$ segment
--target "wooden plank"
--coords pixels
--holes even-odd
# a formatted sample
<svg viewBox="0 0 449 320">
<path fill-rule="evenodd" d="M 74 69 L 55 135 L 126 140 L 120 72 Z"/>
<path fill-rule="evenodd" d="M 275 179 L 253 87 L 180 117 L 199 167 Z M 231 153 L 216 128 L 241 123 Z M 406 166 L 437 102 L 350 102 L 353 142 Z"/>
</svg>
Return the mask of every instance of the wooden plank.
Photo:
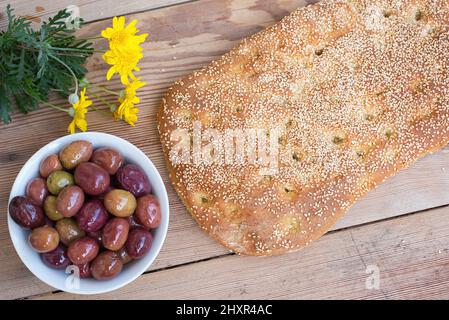
<svg viewBox="0 0 449 320">
<path fill-rule="evenodd" d="M 194 1 L 198 0 L 153 0 L 149 1 L 131 0 L 126 1 L 114 0 L 79 0 L 75 1 L 69 0 L 46 0 L 34 1 L 32 6 L 29 0 L 0 0 L 0 29 L 5 27 L 7 24 L 4 13 L 6 9 L 7 4 L 11 4 L 15 10 L 15 14 L 28 18 L 35 26 L 60 10 L 74 4 L 78 7 L 80 15 L 87 22 L 101 20 L 120 15 L 124 15 L 132 13 L 145 11 Z"/>
<path fill-rule="evenodd" d="M 92 298 L 123 299 L 244 299 L 449 299 L 449 206 L 430 211 L 327 234 L 309 247 L 298 252 L 282 256 L 262 258 L 252 257 L 228 256 L 172 269 L 144 275 L 133 283 L 112 293 L 88 297 Z M 82 299 L 82 297 L 64 293 L 58 293 L 35 297 L 39 299 Z M 378 290 L 369 278 L 379 274 L 379 285 Z"/>
<path fill-rule="evenodd" d="M 88 115 L 90 129 L 114 134 L 130 141 L 140 148 L 150 157 L 161 172 L 168 187 L 172 216 L 166 243 L 152 270 L 222 255 L 229 252 L 202 233 L 184 209 L 167 179 L 155 124 L 155 112 L 162 94 L 173 81 L 205 64 L 230 49 L 240 38 L 252 34 L 285 15 L 296 7 L 303 5 L 303 1 L 272 0 L 261 2 L 245 1 L 204 1 L 152 11 L 131 16 L 138 19 L 142 31 L 150 33 L 152 42 L 145 44 L 145 57 L 142 62 L 142 78 L 150 84 L 143 90 L 140 117 L 137 128 L 133 128 L 94 113 Z M 375 190 L 353 207 L 347 215 L 333 229 L 347 227 L 449 203 L 449 195 L 443 191 L 449 188 L 449 170 L 442 170 L 449 159 L 448 152 L 440 152 L 423 159 L 409 169 L 402 172 Z M 63 114 L 47 109 L 42 109 L 27 116 L 15 114 L 11 125 L 2 126 L 0 133 L 0 180 L 2 184 L 0 191 L 0 210 L 6 212 L 7 200 L 13 180 L 22 165 L 38 148 L 65 133 L 69 119 Z M 20 262 L 12 247 L 6 225 L 6 215 L 0 215 L 0 224 L 0 292 L 0 298 L 16 298 L 51 291 L 49 287 L 42 284 Z M 106 68 L 98 54 L 89 61 L 89 77 L 92 82 L 103 83 Z M 87 25 L 82 34 L 88 36 L 96 35 L 111 22 L 101 21 Z M 119 89 L 118 81 L 112 81 L 109 85 Z M 105 43 L 100 41 L 99 46 Z"/>
</svg>

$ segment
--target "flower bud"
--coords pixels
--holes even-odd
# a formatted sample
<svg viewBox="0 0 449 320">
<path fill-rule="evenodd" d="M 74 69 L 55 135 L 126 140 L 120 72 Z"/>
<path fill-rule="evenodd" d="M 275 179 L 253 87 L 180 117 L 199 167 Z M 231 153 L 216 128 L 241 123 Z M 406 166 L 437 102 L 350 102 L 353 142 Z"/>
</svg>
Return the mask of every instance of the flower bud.
<svg viewBox="0 0 449 320">
<path fill-rule="evenodd" d="M 68 98 L 69 103 L 73 105 L 77 103 L 78 103 L 79 99 L 78 95 L 74 93 L 72 94 L 70 94 Z"/>
</svg>

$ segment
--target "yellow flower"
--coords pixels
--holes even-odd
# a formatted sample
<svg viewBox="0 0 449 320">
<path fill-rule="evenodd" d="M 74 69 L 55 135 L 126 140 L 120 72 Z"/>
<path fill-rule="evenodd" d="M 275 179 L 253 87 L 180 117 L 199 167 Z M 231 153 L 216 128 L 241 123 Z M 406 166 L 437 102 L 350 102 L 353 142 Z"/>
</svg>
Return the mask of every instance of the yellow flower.
<svg viewBox="0 0 449 320">
<path fill-rule="evenodd" d="M 130 100 L 134 103 L 139 103 L 140 99 L 136 96 L 137 92 L 137 90 L 146 85 L 146 83 L 139 80 L 141 79 L 140 77 L 135 79 L 131 83 L 127 84 L 125 88 L 124 93 L 125 96 L 119 98 L 120 102 L 122 102 L 126 99 Z"/>
<path fill-rule="evenodd" d="M 77 103 L 73 104 L 69 112 L 73 119 L 69 125 L 68 130 L 71 134 L 75 133 L 76 127 L 83 131 L 87 131 L 87 122 L 85 118 L 85 115 L 87 112 L 88 107 L 93 103 L 85 96 L 86 88 L 80 93 L 80 97 Z"/>
<path fill-rule="evenodd" d="M 122 119 L 126 122 L 132 126 L 135 126 L 135 123 L 138 119 L 137 114 L 139 110 L 134 104 L 132 101 L 125 99 L 119 106 L 114 113 L 114 117 L 118 120 L 118 119 Z"/>
<path fill-rule="evenodd" d="M 111 49 L 126 49 L 129 47 L 138 46 L 145 41 L 148 34 L 135 35 L 140 31 L 135 27 L 137 21 L 136 19 L 132 20 L 125 28 L 125 19 L 122 15 L 121 17 L 113 17 L 113 28 L 108 28 L 102 31 L 101 34 L 103 37 L 109 40 L 109 45 Z"/>
<path fill-rule="evenodd" d="M 137 20 L 132 21 L 125 27 L 125 17 L 113 17 L 113 27 L 102 31 L 101 35 L 109 41 L 109 50 L 103 56 L 104 61 L 111 66 L 107 73 L 106 80 L 110 80 L 112 76 L 116 73 L 120 75 L 122 84 L 129 84 L 129 77 L 134 80 L 135 78 L 133 71 L 140 71 L 140 69 L 137 65 L 141 58 L 143 57 L 141 43 L 144 42 L 148 34 L 135 35 L 139 30 L 135 27 Z"/>
<path fill-rule="evenodd" d="M 114 117 L 117 119 L 122 119 L 130 125 L 134 126 L 138 118 L 137 114 L 140 110 L 134 105 L 140 102 L 140 100 L 137 96 L 137 90 L 147 84 L 141 81 L 139 77 L 126 85 L 124 92 L 124 96 L 120 96 L 119 99 L 120 104 L 118 108 L 114 111 Z"/>
</svg>

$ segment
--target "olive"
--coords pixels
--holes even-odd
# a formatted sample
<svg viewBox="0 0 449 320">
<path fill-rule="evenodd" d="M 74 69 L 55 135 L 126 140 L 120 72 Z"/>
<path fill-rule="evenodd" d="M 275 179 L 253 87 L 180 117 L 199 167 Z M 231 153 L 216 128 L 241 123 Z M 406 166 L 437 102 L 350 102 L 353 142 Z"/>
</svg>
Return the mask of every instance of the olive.
<svg viewBox="0 0 449 320">
<path fill-rule="evenodd" d="M 132 193 L 136 197 L 142 196 L 151 192 L 151 186 L 147 176 L 144 172 L 138 165 L 132 164 L 128 164 L 118 169 L 116 177 L 118 182 L 122 189 L 126 190 Z"/>
<path fill-rule="evenodd" d="M 116 251 L 116 253 L 119 257 L 123 264 L 124 265 L 132 261 L 132 259 L 126 251 L 125 247 L 122 247 L 120 250 Z"/>
<path fill-rule="evenodd" d="M 43 178 L 47 178 L 53 171 L 59 171 L 63 169 L 61 162 L 60 162 L 58 157 L 56 154 L 52 154 L 48 156 L 41 162 L 39 169 L 39 173 Z"/>
<path fill-rule="evenodd" d="M 89 262 L 93 260 L 98 254 L 100 247 L 96 240 L 89 237 L 82 237 L 70 243 L 67 253 L 69 258 L 75 265 L 84 264 Z"/>
<path fill-rule="evenodd" d="M 44 225 L 45 221 L 45 216 L 40 207 L 32 200 L 26 197 L 22 196 L 15 196 L 11 201 L 9 205 L 9 211 L 12 219 L 18 224 L 22 227 L 26 229 L 33 229 Z"/>
<path fill-rule="evenodd" d="M 57 211 L 61 213 L 65 217 L 71 217 L 77 214 L 83 205 L 85 197 L 84 193 L 80 187 L 73 185 L 74 186 L 69 186 L 65 188 L 58 194 L 56 204 Z"/>
<path fill-rule="evenodd" d="M 78 266 L 79 273 L 79 277 L 82 279 L 87 278 L 91 278 L 92 276 L 90 268 L 90 263 L 86 263 L 84 264 L 76 265 L 77 268 Z"/>
<path fill-rule="evenodd" d="M 84 162 L 77 166 L 74 173 L 76 184 L 79 185 L 84 191 L 84 192 L 90 195 L 99 195 L 107 190 L 110 184 L 110 177 L 106 170 L 94 163 L 90 162 Z"/>
<path fill-rule="evenodd" d="M 51 268 L 56 269 L 65 269 L 70 263 L 70 261 L 67 255 L 67 251 L 66 250 L 62 245 L 58 245 L 54 250 L 41 254 L 41 257 L 45 265 L 46 265 Z"/>
<path fill-rule="evenodd" d="M 119 274 L 122 269 L 123 265 L 122 261 L 120 259 L 116 253 L 111 251 L 104 251 L 97 256 L 91 263 L 91 272 L 93 277 L 98 280 L 107 280 L 112 278 Z"/>
<path fill-rule="evenodd" d="M 49 192 L 47 187 L 46 182 L 43 178 L 34 178 L 27 184 L 26 191 L 26 196 L 35 201 L 38 205 L 42 207 L 45 198 L 48 196 Z"/>
<path fill-rule="evenodd" d="M 159 202 L 154 195 L 146 195 L 137 199 L 137 205 L 135 214 L 137 222 L 149 229 L 151 228 L 155 228 L 160 225 L 161 219 L 161 214 Z"/>
<path fill-rule="evenodd" d="M 52 195 L 50 195 L 45 198 L 44 203 L 44 210 L 48 218 L 54 221 L 57 221 L 63 218 L 65 217 L 59 212 L 58 211 L 56 207 L 56 203 L 57 197 Z"/>
<path fill-rule="evenodd" d="M 106 194 L 104 200 L 104 204 L 107 210 L 112 214 L 118 217 L 127 217 L 133 214 L 137 204 L 134 196 L 130 192 L 120 189 L 114 189 Z"/>
<path fill-rule="evenodd" d="M 102 201 L 97 199 L 93 199 L 85 203 L 79 212 L 76 217 L 79 227 L 84 230 L 89 232 L 93 232 L 98 231 L 104 226 L 110 216 L 103 205 Z"/>
<path fill-rule="evenodd" d="M 59 154 L 59 158 L 64 168 L 71 170 L 81 163 L 89 161 L 92 155 L 93 151 L 93 146 L 89 141 L 78 140 L 80 141 L 75 141 L 71 143 L 62 149 Z"/>
<path fill-rule="evenodd" d="M 110 175 L 116 174 L 117 170 L 123 165 L 124 159 L 122 155 L 116 150 L 111 148 L 103 147 L 105 148 L 100 148 L 94 151 L 92 156 L 91 161 L 99 165 L 105 169 Z"/>
<path fill-rule="evenodd" d="M 107 222 L 103 229 L 102 236 L 102 242 L 104 247 L 110 250 L 115 251 L 120 249 L 125 243 L 127 239 L 129 231 L 129 224 L 126 219 L 120 218 L 113 218 Z"/>
<path fill-rule="evenodd" d="M 152 236 L 150 232 L 144 228 L 140 227 L 137 227 L 132 229 L 129 233 L 127 241 L 126 240 L 125 248 L 129 256 L 134 259 L 139 259 L 143 257 L 150 249 L 152 244 Z"/>
<path fill-rule="evenodd" d="M 41 253 L 52 251 L 58 246 L 59 240 L 59 235 L 57 231 L 53 228 L 48 226 L 44 226 L 33 229 L 28 238 L 29 243 L 34 250 Z"/>
<path fill-rule="evenodd" d="M 75 221 L 71 218 L 63 218 L 57 222 L 55 227 L 59 234 L 60 240 L 62 243 L 68 246 L 71 242 L 77 239 L 81 238 L 85 236 L 85 232 L 79 228 L 79 227 Z"/>
<path fill-rule="evenodd" d="M 54 195 L 58 195 L 61 190 L 68 186 L 70 186 L 74 184 L 74 180 L 73 176 L 69 173 L 65 171 L 54 171 L 48 176 L 47 181 L 47 187 L 50 192 Z"/>
</svg>

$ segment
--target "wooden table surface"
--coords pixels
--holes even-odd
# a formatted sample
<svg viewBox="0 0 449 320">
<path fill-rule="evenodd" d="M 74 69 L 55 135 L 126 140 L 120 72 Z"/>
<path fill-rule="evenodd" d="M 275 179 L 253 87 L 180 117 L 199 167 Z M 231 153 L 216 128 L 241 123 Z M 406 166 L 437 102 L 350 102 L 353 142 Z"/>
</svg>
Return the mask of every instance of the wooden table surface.
<svg viewBox="0 0 449 320">
<path fill-rule="evenodd" d="M 149 42 L 145 43 L 141 75 L 148 84 L 141 94 L 140 117 L 137 127 L 133 128 L 97 113 L 88 114 L 89 129 L 113 134 L 128 140 L 143 150 L 151 159 L 163 175 L 169 194 L 171 209 L 171 218 L 167 239 L 159 256 L 147 272 L 132 283 L 116 291 L 91 297 L 115 299 L 163 299 L 190 298 L 194 299 L 217 298 L 253 299 L 257 298 L 318 299 L 326 298 L 359 299 L 449 298 L 449 173 L 449 148 L 427 156 L 371 192 L 354 206 L 346 216 L 318 241 L 298 252 L 281 256 L 262 258 L 237 256 L 215 242 L 202 232 L 187 212 L 174 192 L 168 180 L 156 129 L 155 112 L 165 90 L 177 79 L 207 64 L 227 51 L 239 40 L 260 30 L 278 20 L 296 8 L 306 5 L 310 1 L 292 0 L 134 0 L 129 1 L 109 0 L 41 0 L 32 2 L 25 0 L 0 0 L 0 29 L 5 26 L 4 8 L 11 2 L 17 13 L 37 22 L 70 4 L 78 4 L 81 14 L 88 23 L 81 31 L 83 35 L 94 36 L 111 23 L 109 19 L 115 15 L 126 15 L 127 19 L 135 18 L 139 19 L 138 28 L 150 34 Z M 45 108 L 28 115 L 14 114 L 12 124 L 0 126 L 0 282 L 0 299 L 79 299 L 84 297 L 56 291 L 33 276 L 21 262 L 13 247 L 8 233 L 6 208 L 10 189 L 17 173 L 31 155 L 50 141 L 65 134 L 69 119 L 64 114 Z M 106 66 L 98 54 L 89 59 L 89 80 L 98 83 L 105 83 Z M 379 275 L 379 287 L 368 286 L 372 275 Z M 108 84 L 118 89 L 120 83 L 112 81 Z M 105 42 L 98 40 L 98 47 L 106 46 Z"/>
</svg>

